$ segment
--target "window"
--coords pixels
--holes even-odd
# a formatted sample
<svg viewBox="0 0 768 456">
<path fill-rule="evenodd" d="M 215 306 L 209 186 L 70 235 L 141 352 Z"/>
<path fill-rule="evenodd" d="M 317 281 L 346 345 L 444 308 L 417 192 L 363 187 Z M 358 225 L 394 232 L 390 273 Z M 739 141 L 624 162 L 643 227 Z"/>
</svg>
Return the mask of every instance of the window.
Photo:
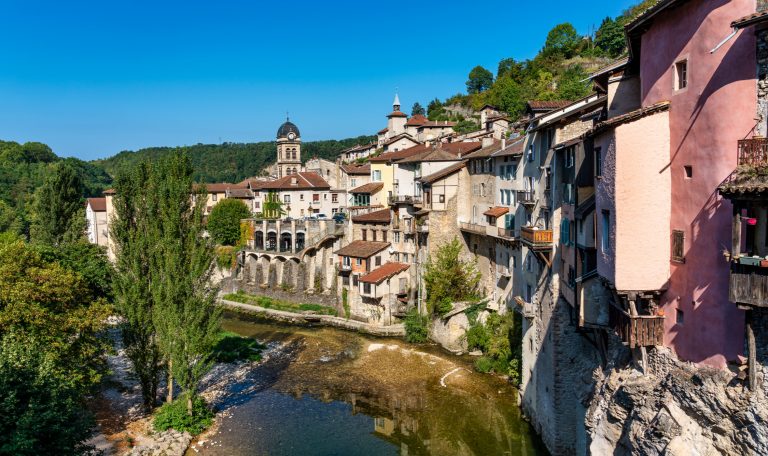
<svg viewBox="0 0 768 456">
<path fill-rule="evenodd" d="M 609 248 L 610 222 L 610 212 L 606 210 L 602 210 L 602 220 L 601 243 L 601 248 L 603 253 L 607 253 Z"/>
<path fill-rule="evenodd" d="M 402 260 L 404 263 L 408 263 L 409 255 L 406 253 L 402 253 Z"/>
<path fill-rule="evenodd" d="M 565 152 L 565 168 L 573 168 L 575 165 L 575 150 L 572 146 L 571 148 L 568 148 Z"/>
<path fill-rule="evenodd" d="M 357 275 L 353 275 L 353 285 L 354 287 L 358 287 L 359 282 L 358 281 L 359 276 Z"/>
<path fill-rule="evenodd" d="M 375 266 L 381 266 L 382 260 L 381 256 L 376 256 L 375 259 Z"/>
<path fill-rule="evenodd" d="M 212 197 L 212 201 L 217 201 L 218 194 L 214 193 L 210 196 Z"/>
<path fill-rule="evenodd" d="M 332 211 L 331 209 L 332 214 L 337 214 L 339 210 L 337 209 L 339 208 L 332 208 Z"/>
<path fill-rule="evenodd" d="M 596 147 L 595 149 L 594 147 L 595 167 L 595 176 L 597 177 L 601 177 L 602 175 L 602 170 L 603 162 L 602 151 L 600 147 Z"/>
<path fill-rule="evenodd" d="M 350 257 L 346 256 L 342 257 L 342 265 L 347 267 L 351 266 L 351 261 Z"/>
<path fill-rule="evenodd" d="M 335 193 L 331 195 L 332 197 L 332 203 L 338 203 L 338 194 L 335 194 Z"/>
<path fill-rule="evenodd" d="M 510 230 L 514 230 L 515 228 L 515 218 L 514 214 L 508 213 L 506 213 L 504 221 L 504 225 L 505 229 Z"/>
<path fill-rule="evenodd" d="M 393 234 L 393 239 L 395 243 L 399 243 L 400 241 L 400 237 L 401 233 L 399 231 L 395 231 Z"/>
<path fill-rule="evenodd" d="M 300 196 L 300 201 L 304 201 L 304 194 L 302 193 L 298 196 Z"/>
<path fill-rule="evenodd" d="M 361 230 L 362 235 L 362 239 L 363 241 L 367 241 L 367 231 L 368 230 L 365 229 Z"/>
<path fill-rule="evenodd" d="M 373 181 L 377 182 L 381 181 L 381 171 L 379 170 L 374 170 L 373 173 L 372 177 Z"/>
<path fill-rule="evenodd" d="M 284 195 L 284 203 L 286 203 L 286 204 L 291 202 L 291 198 L 290 195 Z"/>
<path fill-rule="evenodd" d="M 361 258 L 357 258 L 356 261 L 356 265 L 358 266 L 362 266 L 362 260 Z"/>
<path fill-rule="evenodd" d="M 372 239 L 375 243 L 377 240 L 377 231 L 375 230 L 371 230 L 372 234 Z"/>
<path fill-rule="evenodd" d="M 570 219 L 564 218 L 561 222 L 561 230 L 560 234 L 561 244 L 567 246 L 571 245 L 570 232 Z"/>
<path fill-rule="evenodd" d="M 440 194 L 439 196 L 438 194 L 438 202 L 441 203 L 445 203 L 445 196 L 444 194 Z"/>
<path fill-rule="evenodd" d="M 531 143 L 528 148 L 527 158 L 529 162 L 533 162 L 535 159 L 535 150 L 534 145 L 535 144 Z"/>
<path fill-rule="evenodd" d="M 693 169 L 691 165 L 685 165 L 684 168 L 685 178 L 687 179 L 691 179 L 693 176 Z"/>
<path fill-rule="evenodd" d="M 350 284 L 350 279 L 349 275 L 343 275 L 342 278 L 342 282 L 343 286 L 349 286 Z"/>
<path fill-rule="evenodd" d="M 326 200 L 327 200 L 327 196 L 329 196 L 327 194 L 323 194 L 323 199 Z"/>
<path fill-rule="evenodd" d="M 320 195 L 316 193 L 314 194 L 313 195 L 313 202 L 319 202 L 320 200 Z"/>
<path fill-rule="evenodd" d="M 684 314 L 682 310 L 678 308 L 676 311 L 676 324 L 681 325 L 685 324 L 684 323 Z"/>
<path fill-rule="evenodd" d="M 364 294 L 369 295 L 371 294 L 371 284 L 369 283 L 364 283 L 363 286 Z"/>
<path fill-rule="evenodd" d="M 350 182 L 350 186 L 353 188 L 357 187 L 357 179 L 355 178 L 351 178 Z"/>
<path fill-rule="evenodd" d="M 684 247 L 685 235 L 684 231 L 680 230 L 673 230 L 672 235 L 672 261 L 681 263 L 685 263 L 684 252 Z"/>
<path fill-rule="evenodd" d="M 387 232 L 386 230 L 382 230 L 382 241 L 384 242 L 388 242 L 387 237 Z"/>
<path fill-rule="evenodd" d="M 486 195 L 486 188 L 485 183 L 481 183 L 480 190 L 480 196 L 483 197 Z"/>
<path fill-rule="evenodd" d="M 681 90 L 686 88 L 688 83 L 687 76 L 687 60 L 683 60 L 675 63 L 675 90 Z"/>
<path fill-rule="evenodd" d="M 254 208 L 256 209 L 260 209 L 260 202 L 255 202 L 254 204 Z"/>
</svg>

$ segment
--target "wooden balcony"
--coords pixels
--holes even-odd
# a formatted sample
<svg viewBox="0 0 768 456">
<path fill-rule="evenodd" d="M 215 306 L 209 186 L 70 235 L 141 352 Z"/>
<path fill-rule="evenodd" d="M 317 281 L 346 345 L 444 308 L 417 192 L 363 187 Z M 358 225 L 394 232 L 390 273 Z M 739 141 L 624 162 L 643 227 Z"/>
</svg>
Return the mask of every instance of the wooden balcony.
<svg viewBox="0 0 768 456">
<path fill-rule="evenodd" d="M 536 202 L 535 197 L 535 192 L 531 190 L 527 190 L 523 191 L 517 191 L 517 201 L 525 206 L 535 206 Z"/>
<path fill-rule="evenodd" d="M 609 314 L 610 324 L 623 342 L 631 348 L 663 345 L 664 325 L 664 316 L 639 315 L 633 316 L 612 303 L 609 307 Z"/>
<path fill-rule="evenodd" d="M 755 307 L 768 307 L 768 268 L 740 264 L 735 262 L 731 264 L 729 291 L 729 300 L 740 305 L 745 305 Z"/>
<path fill-rule="evenodd" d="M 738 164 L 755 166 L 768 164 L 768 138 L 751 138 L 751 139 L 738 140 Z"/>
<path fill-rule="evenodd" d="M 551 250 L 553 245 L 553 233 L 551 229 L 547 230 L 535 229 L 532 227 L 522 227 L 520 233 L 522 242 L 528 246 L 531 250 Z"/>
</svg>

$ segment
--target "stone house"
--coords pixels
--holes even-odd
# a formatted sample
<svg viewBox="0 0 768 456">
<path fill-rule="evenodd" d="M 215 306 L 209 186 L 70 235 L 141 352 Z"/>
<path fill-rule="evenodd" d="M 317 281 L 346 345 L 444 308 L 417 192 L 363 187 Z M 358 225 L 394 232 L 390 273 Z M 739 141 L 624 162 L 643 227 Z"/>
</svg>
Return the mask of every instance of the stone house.
<svg viewBox="0 0 768 456">
<path fill-rule="evenodd" d="M 87 236 L 90 243 L 105 247 L 109 245 L 109 228 L 107 214 L 107 201 L 105 197 L 99 198 L 87 198 L 86 205 Z"/>
</svg>

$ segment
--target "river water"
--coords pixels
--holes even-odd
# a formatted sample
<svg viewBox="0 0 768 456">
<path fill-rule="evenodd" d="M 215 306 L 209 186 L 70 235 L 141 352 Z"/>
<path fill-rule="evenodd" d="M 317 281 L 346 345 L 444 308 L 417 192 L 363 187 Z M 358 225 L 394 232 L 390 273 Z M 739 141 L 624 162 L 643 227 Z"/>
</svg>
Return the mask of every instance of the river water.
<svg viewBox="0 0 768 456">
<path fill-rule="evenodd" d="M 469 359 L 448 354 L 434 347 L 415 347 L 395 339 L 375 339 L 336 329 L 288 326 L 244 316 L 226 314 L 223 328 L 280 348 L 270 350 L 267 361 L 239 383 L 238 391 L 216 406 L 224 410 L 217 431 L 187 454 L 221 455 L 534 455 L 546 453 L 532 429 L 522 418 L 516 402 L 516 391 L 501 379 L 472 371 Z"/>
</svg>

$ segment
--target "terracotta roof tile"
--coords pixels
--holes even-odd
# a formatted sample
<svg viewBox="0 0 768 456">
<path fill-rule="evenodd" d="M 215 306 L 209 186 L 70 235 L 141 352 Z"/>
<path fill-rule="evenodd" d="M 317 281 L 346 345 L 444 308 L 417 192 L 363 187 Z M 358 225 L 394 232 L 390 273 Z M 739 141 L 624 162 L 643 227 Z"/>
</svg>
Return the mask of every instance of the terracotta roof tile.
<svg viewBox="0 0 768 456">
<path fill-rule="evenodd" d="M 472 141 L 470 142 L 439 143 L 429 146 L 425 145 L 415 146 L 414 148 L 406 149 L 406 151 L 415 150 L 419 151 L 404 159 L 395 160 L 399 163 L 413 163 L 426 162 L 449 161 L 454 161 L 459 159 L 480 149 L 482 142 Z"/>
<path fill-rule="evenodd" d="M 267 182 L 264 183 L 261 188 L 268 190 L 283 190 L 306 189 L 310 189 L 325 190 L 330 189 L 330 185 L 318 174 L 314 172 L 300 172 L 294 174 L 288 175 L 276 180 Z"/>
<path fill-rule="evenodd" d="M 424 116 L 422 115 L 414 115 L 406 122 L 406 126 L 420 126 L 430 121 Z"/>
<path fill-rule="evenodd" d="M 382 135 L 388 132 L 388 128 L 385 128 L 383 129 L 376 133 L 379 135 Z"/>
<path fill-rule="evenodd" d="M 253 198 L 253 194 L 251 190 L 247 188 L 236 188 L 228 191 L 227 196 L 228 198 L 245 199 L 249 199 Z"/>
<path fill-rule="evenodd" d="M 763 11 L 761 12 L 757 12 L 743 17 L 732 22 L 731 25 L 732 28 L 744 28 L 754 24 L 760 23 L 768 20 L 768 11 Z"/>
<path fill-rule="evenodd" d="M 386 116 L 389 117 L 406 117 L 407 119 L 407 115 L 404 113 L 400 111 L 394 111 L 388 115 Z"/>
<path fill-rule="evenodd" d="M 550 100 L 552 101 L 544 100 L 534 100 L 528 102 L 528 106 L 533 110 L 552 110 L 564 108 L 572 103 L 572 101 L 562 100 Z"/>
<path fill-rule="evenodd" d="M 380 267 L 361 277 L 359 280 L 364 283 L 378 284 L 396 275 L 409 269 L 409 265 L 404 263 L 388 262 Z"/>
<path fill-rule="evenodd" d="M 506 207 L 498 206 L 497 207 L 493 207 L 488 210 L 484 212 L 484 215 L 496 218 L 508 213 L 510 208 Z"/>
<path fill-rule="evenodd" d="M 401 139 L 407 139 L 411 140 L 414 144 L 419 144 L 419 142 L 408 134 L 406 133 L 401 133 L 391 138 L 382 144 L 383 146 L 387 146 L 394 143 Z"/>
<path fill-rule="evenodd" d="M 352 242 L 333 253 L 340 256 L 347 256 L 357 258 L 369 258 L 379 252 L 389 247 L 390 243 L 388 242 L 378 242 L 357 240 Z"/>
<path fill-rule="evenodd" d="M 91 206 L 91 209 L 96 212 L 106 212 L 106 197 L 101 197 L 99 198 L 87 198 L 87 204 Z"/>
<path fill-rule="evenodd" d="M 391 217 L 390 209 L 387 208 L 352 217 L 352 222 L 369 223 L 390 223 Z"/>
<path fill-rule="evenodd" d="M 193 189 L 197 191 L 201 190 L 204 185 L 208 193 L 225 193 L 231 189 L 235 189 L 246 188 L 246 185 L 241 182 L 237 184 L 227 183 L 204 183 L 194 184 Z"/>
<path fill-rule="evenodd" d="M 425 184 L 432 184 L 460 170 L 466 166 L 466 162 L 462 161 L 462 162 L 452 165 L 444 169 L 429 175 L 421 177 L 420 181 Z"/>
<path fill-rule="evenodd" d="M 370 164 L 366 164 L 364 165 L 341 165 L 342 170 L 349 175 L 370 175 Z"/>
<path fill-rule="evenodd" d="M 384 185 L 382 182 L 371 182 L 355 188 L 355 189 L 350 190 L 350 193 L 371 193 L 369 194 L 375 193 L 380 190 L 383 189 Z"/>
</svg>

